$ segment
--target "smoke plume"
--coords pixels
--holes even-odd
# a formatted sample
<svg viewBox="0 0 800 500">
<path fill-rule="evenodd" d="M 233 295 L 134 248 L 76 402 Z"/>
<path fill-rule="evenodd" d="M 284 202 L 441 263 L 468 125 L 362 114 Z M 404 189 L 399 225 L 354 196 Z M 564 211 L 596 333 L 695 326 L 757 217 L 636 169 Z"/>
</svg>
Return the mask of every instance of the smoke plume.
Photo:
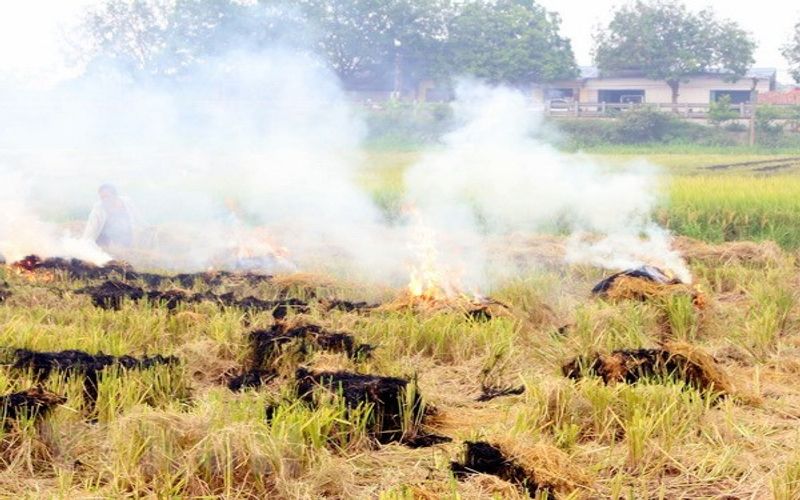
<svg viewBox="0 0 800 500">
<path fill-rule="evenodd" d="M 651 221 L 657 198 L 657 175 L 653 167 L 641 163 L 625 169 L 608 169 L 583 156 L 566 154 L 532 137 L 541 126 L 540 114 L 529 107 L 530 99 L 517 91 L 462 82 L 454 108 L 459 126 L 406 172 L 407 206 L 413 207 L 405 224 L 387 225 L 381 211 L 355 180 L 364 161 L 365 124 L 357 108 L 350 103 L 334 73 L 309 52 L 275 43 L 267 48 L 239 47 L 205 59 L 174 78 L 135 78 L 111 61 L 96 60 L 79 75 L 48 88 L 30 87 L 5 88 L 0 106 L 0 253 L 9 261 L 33 252 L 47 256 L 76 257 L 100 263 L 117 256 L 143 267 L 180 270 L 247 267 L 274 272 L 301 270 L 356 273 L 360 278 L 396 283 L 407 280 L 410 265 L 420 261 L 452 283 L 444 288 L 483 289 L 492 281 L 490 239 L 518 232 L 547 232 L 568 235 L 566 261 L 616 269 L 646 263 L 664 266 L 686 280 L 689 271 L 669 246 L 670 235 Z M 105 183 L 113 184 L 132 206 L 138 245 L 122 255 L 107 255 L 92 242 L 81 238 L 83 222 L 97 199 L 97 187 Z"/>
<path fill-rule="evenodd" d="M 480 268 L 485 256 L 480 243 L 490 235 L 521 231 L 569 234 L 566 261 L 617 269 L 649 263 L 666 267 L 685 281 L 690 278 L 687 268 L 678 255 L 670 249 L 669 234 L 652 222 L 652 212 L 658 200 L 657 172 L 652 166 L 639 163 L 624 169 L 604 167 L 581 155 L 563 153 L 533 137 L 541 127 L 541 114 L 531 107 L 529 98 L 517 91 L 505 88 L 494 88 L 474 82 L 462 82 L 457 89 L 457 99 L 454 105 L 459 127 L 444 138 L 444 147 L 428 154 L 408 171 L 406 177 L 409 198 L 421 213 L 426 223 L 444 234 L 461 234 L 457 241 L 468 268 Z"/>
</svg>

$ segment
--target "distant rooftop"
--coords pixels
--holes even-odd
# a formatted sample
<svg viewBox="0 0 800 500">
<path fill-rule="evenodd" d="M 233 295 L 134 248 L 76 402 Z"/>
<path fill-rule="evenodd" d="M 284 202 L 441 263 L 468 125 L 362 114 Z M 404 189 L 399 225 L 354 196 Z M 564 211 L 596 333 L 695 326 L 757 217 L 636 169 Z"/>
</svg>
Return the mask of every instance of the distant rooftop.
<svg viewBox="0 0 800 500">
<path fill-rule="evenodd" d="M 743 76 L 746 78 L 771 79 L 776 77 L 777 72 L 776 68 L 770 68 L 762 67 L 764 68 L 753 67 Z M 580 79 L 600 78 L 600 70 L 595 66 L 579 66 Z M 639 76 L 632 72 L 626 71 L 625 74 L 620 76 Z"/>
</svg>

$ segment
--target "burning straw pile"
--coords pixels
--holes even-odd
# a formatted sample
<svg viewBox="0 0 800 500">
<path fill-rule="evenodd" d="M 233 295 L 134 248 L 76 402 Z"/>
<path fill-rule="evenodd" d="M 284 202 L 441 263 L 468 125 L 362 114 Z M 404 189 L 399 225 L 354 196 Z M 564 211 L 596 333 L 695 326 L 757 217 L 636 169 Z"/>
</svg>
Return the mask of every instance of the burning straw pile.
<svg viewBox="0 0 800 500">
<path fill-rule="evenodd" d="M 644 301 L 676 295 L 687 295 L 691 297 L 695 306 L 699 308 L 705 308 L 707 301 L 706 297 L 694 287 L 668 275 L 660 269 L 652 266 L 641 266 L 641 267 L 618 272 L 600 281 L 592 290 L 592 294 L 614 300 L 635 300 Z"/>
<path fill-rule="evenodd" d="M 500 317 L 513 317 L 510 307 L 502 302 L 490 298 L 480 297 L 470 297 L 464 294 L 448 296 L 415 295 L 409 292 L 404 292 L 392 301 L 376 308 L 376 310 L 393 312 L 409 310 L 419 314 L 425 314 L 429 315 L 446 312 L 460 313 L 474 320 L 485 321 Z"/>
</svg>

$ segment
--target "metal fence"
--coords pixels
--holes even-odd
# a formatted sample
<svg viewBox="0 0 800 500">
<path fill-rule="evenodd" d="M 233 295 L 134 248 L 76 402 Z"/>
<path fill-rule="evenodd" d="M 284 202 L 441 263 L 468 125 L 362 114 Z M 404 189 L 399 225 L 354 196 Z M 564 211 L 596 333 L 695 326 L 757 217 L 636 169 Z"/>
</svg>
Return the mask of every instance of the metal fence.
<svg viewBox="0 0 800 500">
<path fill-rule="evenodd" d="M 647 108 L 664 112 L 671 112 L 686 118 L 704 119 L 708 118 L 710 103 L 617 103 L 595 102 L 549 101 L 545 103 L 545 113 L 550 116 L 579 117 L 614 117 L 627 110 L 639 108 Z M 751 103 L 731 104 L 731 110 L 738 113 L 739 118 L 744 119 L 750 118 L 754 108 Z M 770 105 L 776 107 L 793 107 L 790 105 Z"/>
</svg>

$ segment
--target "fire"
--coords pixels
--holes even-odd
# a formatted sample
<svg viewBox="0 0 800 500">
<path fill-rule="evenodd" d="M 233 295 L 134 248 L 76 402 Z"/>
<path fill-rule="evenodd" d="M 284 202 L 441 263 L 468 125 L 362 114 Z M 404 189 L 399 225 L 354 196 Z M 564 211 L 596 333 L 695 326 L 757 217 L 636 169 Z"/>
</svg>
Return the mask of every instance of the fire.
<svg viewBox="0 0 800 500">
<path fill-rule="evenodd" d="M 287 249 L 277 244 L 266 230 L 262 228 L 248 229 L 239 228 L 235 233 L 233 252 L 235 267 L 245 269 L 260 269 L 265 268 L 271 270 L 296 270 L 291 260 Z"/>
<path fill-rule="evenodd" d="M 49 283 L 55 280 L 55 273 L 50 270 L 36 270 L 36 268 L 41 261 L 38 257 L 33 256 L 29 256 L 10 265 L 7 267 L 17 276 L 31 283 Z"/>
<path fill-rule="evenodd" d="M 458 293 L 459 287 L 457 274 L 441 264 L 439 254 L 436 243 L 437 239 L 435 232 L 429 227 L 424 224 L 418 214 L 412 212 L 415 219 L 415 225 L 413 229 L 413 242 L 408 245 L 416 257 L 416 263 L 411 267 L 408 291 L 414 297 L 429 300 L 443 300 Z"/>
</svg>

